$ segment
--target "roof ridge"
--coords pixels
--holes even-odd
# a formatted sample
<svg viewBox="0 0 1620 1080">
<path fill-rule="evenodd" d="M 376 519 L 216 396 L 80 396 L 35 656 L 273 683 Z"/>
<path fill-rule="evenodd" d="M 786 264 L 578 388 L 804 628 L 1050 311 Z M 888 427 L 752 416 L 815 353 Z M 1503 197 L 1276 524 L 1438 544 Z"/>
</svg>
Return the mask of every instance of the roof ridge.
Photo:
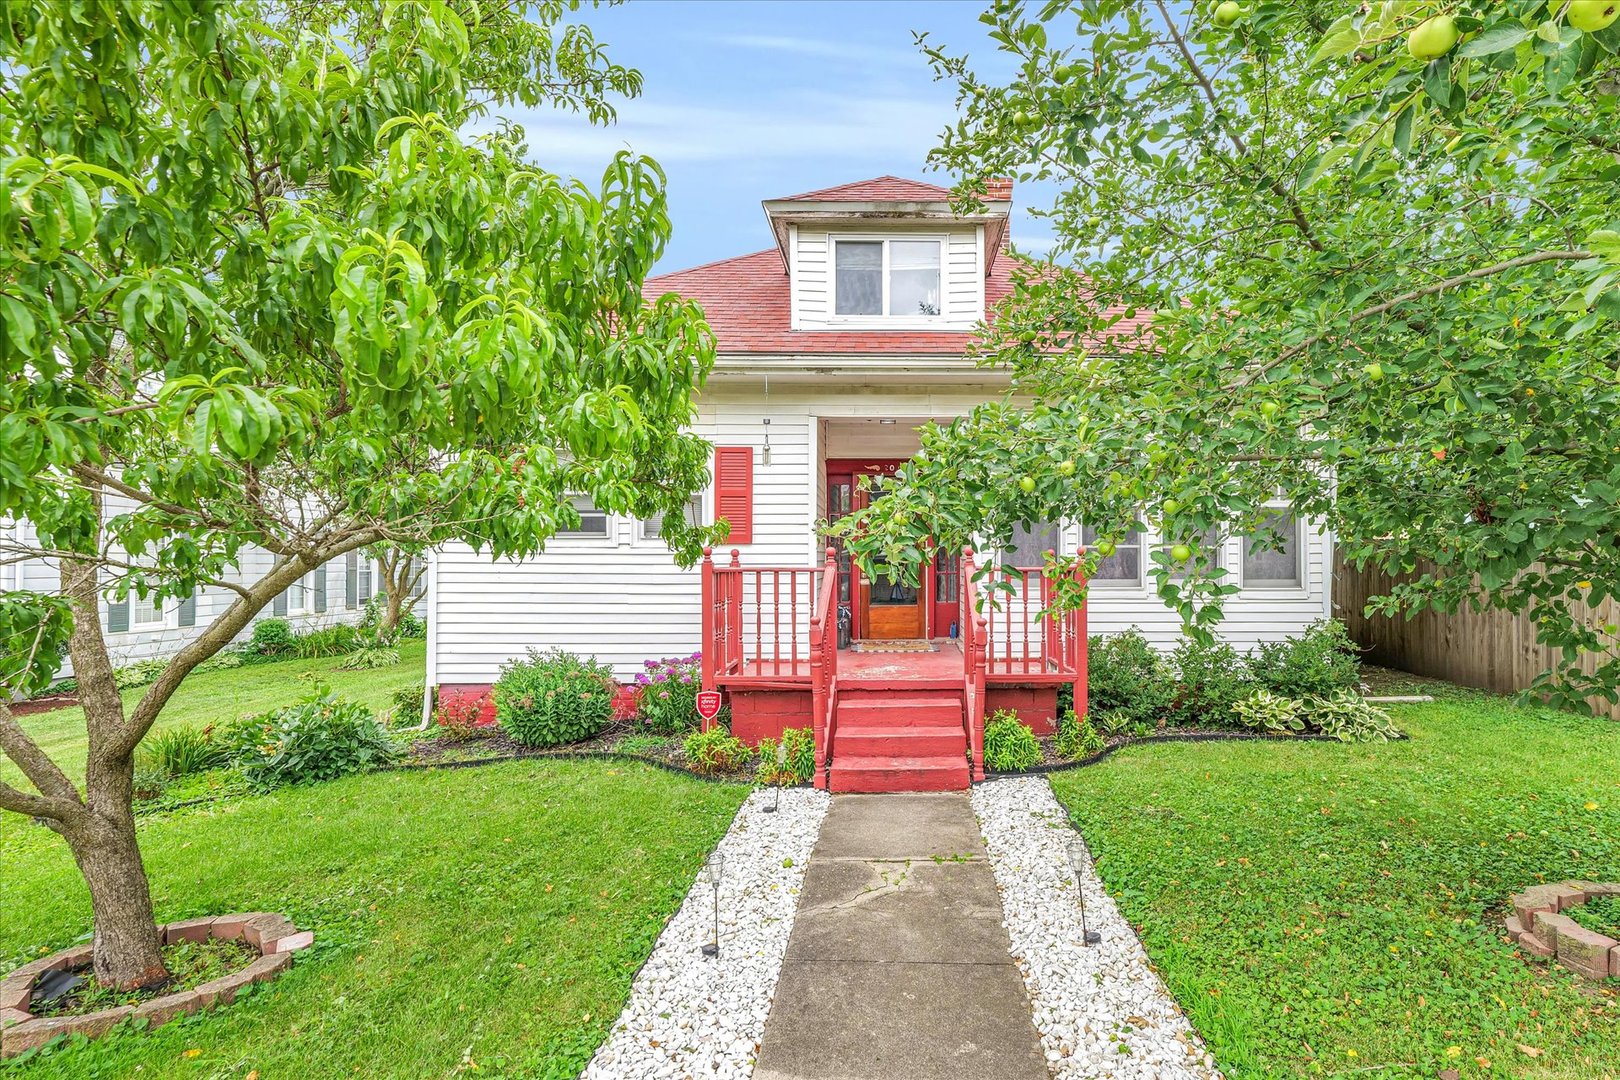
<svg viewBox="0 0 1620 1080">
<path fill-rule="evenodd" d="M 878 176 L 844 182 L 768 201 L 789 201 L 806 200 L 851 188 L 887 181 L 893 181 L 930 189 L 949 197 L 950 189 L 932 182 L 893 174 L 883 174 Z"/>
</svg>

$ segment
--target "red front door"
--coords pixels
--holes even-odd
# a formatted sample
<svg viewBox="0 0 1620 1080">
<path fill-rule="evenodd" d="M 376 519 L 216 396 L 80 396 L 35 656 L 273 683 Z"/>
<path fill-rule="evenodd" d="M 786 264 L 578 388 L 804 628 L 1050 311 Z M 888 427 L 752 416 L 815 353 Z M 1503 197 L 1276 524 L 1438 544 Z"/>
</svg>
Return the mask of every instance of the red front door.
<svg viewBox="0 0 1620 1080">
<path fill-rule="evenodd" d="M 904 573 L 880 563 L 869 580 L 853 565 L 841 542 L 834 541 L 840 573 L 839 593 L 840 604 L 850 606 L 853 639 L 886 640 L 925 638 L 940 634 L 948 623 L 938 623 L 934 598 L 937 576 L 926 567 L 914 584 L 906 584 Z M 881 498 L 881 491 L 862 490 L 860 478 L 864 476 L 877 480 L 894 472 L 902 460 L 845 460 L 829 460 L 827 467 L 828 519 L 833 522 L 853 511 L 865 508 L 874 494 Z"/>
</svg>

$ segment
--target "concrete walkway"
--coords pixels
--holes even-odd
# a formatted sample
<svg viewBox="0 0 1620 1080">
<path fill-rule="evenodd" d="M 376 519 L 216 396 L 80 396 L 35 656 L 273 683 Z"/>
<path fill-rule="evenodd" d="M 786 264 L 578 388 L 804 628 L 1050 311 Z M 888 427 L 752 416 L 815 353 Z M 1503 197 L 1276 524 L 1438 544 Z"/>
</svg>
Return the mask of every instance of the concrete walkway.
<svg viewBox="0 0 1620 1080">
<path fill-rule="evenodd" d="M 1048 1075 L 1024 983 L 1012 959 L 997 888 L 967 794 L 837 795 L 807 866 L 797 914 L 757 1060 L 755 1080 L 1046 1080 Z"/>
</svg>

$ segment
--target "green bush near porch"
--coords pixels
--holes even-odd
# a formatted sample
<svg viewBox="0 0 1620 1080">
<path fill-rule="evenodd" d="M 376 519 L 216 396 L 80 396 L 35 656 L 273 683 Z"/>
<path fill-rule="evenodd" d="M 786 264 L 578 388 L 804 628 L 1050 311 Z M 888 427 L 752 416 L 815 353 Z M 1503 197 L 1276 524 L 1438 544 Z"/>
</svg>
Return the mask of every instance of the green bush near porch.
<svg viewBox="0 0 1620 1080">
<path fill-rule="evenodd" d="M 1093 767 L 1052 776 L 1052 784 L 1096 854 L 1099 871 L 1171 988 L 1233 1080 L 1293 1076 L 1433 1077 L 1453 1068 L 1463 1077 L 1598 1078 L 1620 1076 L 1620 1012 L 1612 989 L 1597 992 L 1566 971 L 1533 964 L 1503 937 L 1501 922 L 1508 896 L 1530 884 L 1568 879 L 1620 880 L 1620 725 L 1424 683 L 1443 700 L 1390 709 L 1408 741 L 1370 744 L 1242 742 L 1134 746 Z"/>
</svg>

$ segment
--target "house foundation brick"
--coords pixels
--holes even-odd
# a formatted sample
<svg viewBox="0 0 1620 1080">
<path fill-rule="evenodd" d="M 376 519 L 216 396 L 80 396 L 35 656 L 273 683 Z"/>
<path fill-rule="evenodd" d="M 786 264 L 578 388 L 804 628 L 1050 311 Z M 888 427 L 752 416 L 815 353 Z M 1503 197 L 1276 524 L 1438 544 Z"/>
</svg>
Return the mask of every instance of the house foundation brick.
<svg viewBox="0 0 1620 1080">
<path fill-rule="evenodd" d="M 1612 952 L 1618 943 L 1613 939 L 1578 925 L 1574 925 L 1570 928 L 1559 926 L 1556 949 L 1557 957 L 1560 964 L 1590 979 L 1598 980 L 1606 978 L 1610 972 Z"/>
</svg>

